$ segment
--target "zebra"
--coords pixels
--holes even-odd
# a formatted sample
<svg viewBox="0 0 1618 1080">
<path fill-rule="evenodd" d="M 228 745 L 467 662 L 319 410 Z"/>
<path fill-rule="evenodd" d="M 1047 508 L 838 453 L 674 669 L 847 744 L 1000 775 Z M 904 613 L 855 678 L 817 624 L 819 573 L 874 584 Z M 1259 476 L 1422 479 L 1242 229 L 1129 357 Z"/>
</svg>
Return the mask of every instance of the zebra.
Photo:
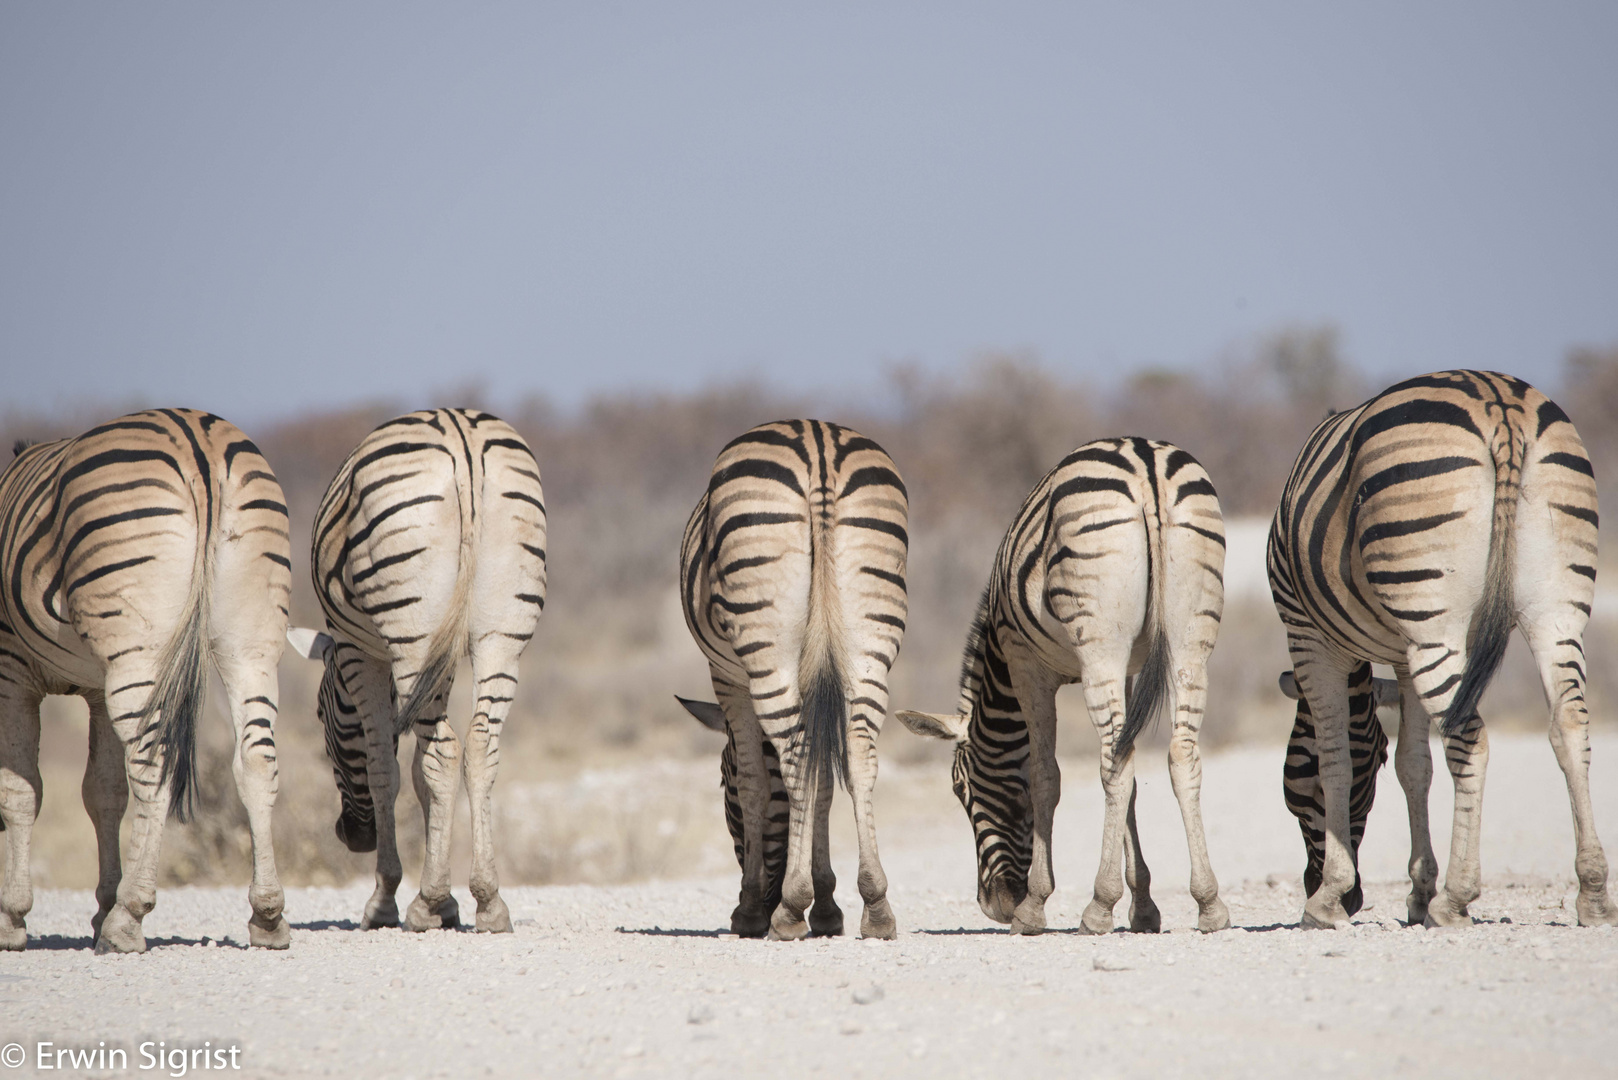
<svg viewBox="0 0 1618 1080">
<path fill-rule="evenodd" d="M 458 766 L 464 773 L 469 797 L 473 852 L 469 887 L 477 903 L 476 930 L 510 933 L 512 926 L 495 867 L 491 792 L 497 769 L 500 736 L 517 688 L 520 656 L 536 630 L 546 594 L 546 515 L 538 465 L 528 445 L 510 425 L 485 411 L 440 408 L 410 413 L 379 425 L 345 459 L 319 505 L 312 540 L 312 579 L 326 619 L 327 633 L 301 628 L 288 635 L 298 652 L 325 665 L 317 704 L 342 805 L 335 833 L 353 852 L 377 852 L 375 891 L 363 908 L 362 929 L 400 925 L 396 894 L 402 876 L 393 810 L 398 788 L 397 739 L 408 729 L 415 730 L 413 781 L 426 824 L 426 850 L 419 894 L 406 909 L 404 926 L 413 931 L 459 926 L 459 909 L 449 887 L 449 855 Z M 469 651 L 476 699 L 464 750 L 446 716 L 456 663 Z"/>
<path fill-rule="evenodd" d="M 0 480 L 0 824 L 6 834 L 9 859 L 0 902 L 0 948 L 24 949 L 32 892 L 29 862 L 30 836 L 41 798 L 39 704 L 45 694 L 81 694 L 89 705 L 89 757 L 81 795 L 97 837 L 99 873 L 92 929 L 97 953 L 145 951 L 142 919 L 155 905 L 161 837 L 166 816 L 188 819 L 196 786 L 195 725 L 205 702 L 210 660 L 223 681 L 235 734 L 233 772 L 248 816 L 253 856 L 249 940 L 254 947 L 287 948 L 291 940 L 271 837 L 271 817 L 279 783 L 274 728 L 278 707 L 278 669 L 290 595 L 290 536 L 283 492 L 260 450 L 236 427 L 211 413 L 165 407 L 126 415 L 70 439 L 19 446 Z M 132 792 L 131 873 L 123 874 L 118 830 Z"/>
<path fill-rule="evenodd" d="M 1377 709 L 1398 703 L 1398 682 L 1372 676 L 1372 664 L 1363 661 L 1350 671 L 1348 681 L 1350 715 L 1348 731 L 1353 780 L 1350 795 L 1350 853 L 1355 865 L 1355 883 L 1342 899 L 1347 915 L 1357 914 L 1363 904 L 1363 893 L 1357 869 L 1357 855 L 1375 795 L 1378 772 L 1387 760 L 1388 737 L 1377 716 Z M 1288 810 L 1298 819 L 1306 847 L 1305 894 L 1312 894 L 1322 881 L 1325 826 L 1314 721 L 1306 699 L 1301 696 L 1293 673 L 1289 670 L 1280 677 L 1281 692 L 1298 702 L 1283 772 L 1283 795 Z"/>
<path fill-rule="evenodd" d="M 1552 712 L 1550 739 L 1567 782 L 1575 824 L 1578 921 L 1584 925 L 1618 923 L 1607 889 L 1607 863 L 1595 830 L 1588 783 L 1589 746 L 1582 636 L 1594 591 L 1598 519 L 1593 471 L 1575 428 L 1559 406 L 1519 378 L 1493 372 L 1456 370 L 1423 375 L 1395 384 L 1357 408 L 1331 415 L 1308 437 L 1286 484 L 1269 534 L 1268 567 L 1275 605 L 1287 632 L 1297 689 L 1313 720 L 1313 751 L 1288 752 L 1288 787 L 1319 786 L 1320 829 L 1304 828 L 1310 863 L 1320 862 L 1321 879 L 1304 904 L 1304 927 L 1343 926 L 1355 880 L 1353 842 L 1356 790 L 1376 754 L 1356 754 L 1352 726 L 1364 709 L 1348 691 L 1366 660 L 1392 665 L 1402 703 L 1394 768 L 1406 796 L 1411 837 L 1409 922 L 1452 927 L 1471 923 L 1468 906 L 1480 893 L 1479 829 L 1488 740 L 1477 707 L 1516 624 L 1535 657 Z M 1433 769 L 1427 737 L 1429 721 L 1439 724 L 1455 792 L 1451 855 L 1440 895 L 1426 809 Z M 1364 788 L 1365 811 L 1375 790 Z"/>
<path fill-rule="evenodd" d="M 1081 681 L 1088 711 L 1101 739 L 1100 771 L 1106 800 L 1101 862 L 1080 929 L 1088 933 L 1112 932 L 1114 906 L 1124 893 L 1119 861 L 1132 893 L 1130 929 L 1155 933 L 1161 925 L 1135 823 L 1134 741 L 1164 702 L 1175 702 L 1169 756 L 1172 784 L 1184 819 L 1191 864 L 1190 890 L 1199 905 L 1198 929 L 1212 933 L 1230 925 L 1209 860 L 1200 811 L 1201 764 L 1198 745 L 1207 692 L 1206 664 L 1216 639 L 1223 608 L 1224 529 L 1218 497 L 1205 469 L 1185 450 L 1164 442 L 1129 436 L 1086 443 L 1069 454 L 1031 490 L 999 548 L 966 643 L 957 713 L 940 715 L 901 711 L 898 718 L 916 733 L 954 742 L 953 787 L 974 829 L 978 858 L 978 900 L 985 914 L 1022 935 L 1045 929 L 1044 906 L 1054 887 L 1051 864 L 1052 821 L 1061 786 L 1055 753 L 1056 689 Z"/>
<path fill-rule="evenodd" d="M 789 939 L 842 933 L 844 918 L 833 897 L 835 878 L 829 862 L 828 818 L 835 777 L 851 795 L 858 839 L 862 937 L 892 939 L 897 929 L 878 852 L 872 798 L 877 771 L 876 739 L 887 711 L 887 676 L 900 648 L 907 618 L 908 495 L 896 466 L 879 444 L 847 427 L 818 420 L 786 420 L 757 426 L 731 441 L 719 454 L 708 486 L 688 521 L 681 548 L 680 588 L 686 623 L 708 662 L 717 703 L 688 703 L 686 707 L 712 727 L 723 723 L 729 739 L 722 761 L 728 820 L 743 876 L 730 927 L 741 936 Z"/>
</svg>

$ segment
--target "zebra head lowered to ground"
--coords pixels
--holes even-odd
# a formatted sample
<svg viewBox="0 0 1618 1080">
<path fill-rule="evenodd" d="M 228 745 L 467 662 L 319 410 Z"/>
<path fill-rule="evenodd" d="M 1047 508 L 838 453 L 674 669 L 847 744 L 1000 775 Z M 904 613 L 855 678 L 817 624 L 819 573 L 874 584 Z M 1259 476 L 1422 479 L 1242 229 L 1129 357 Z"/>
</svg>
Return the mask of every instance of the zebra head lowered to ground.
<svg viewBox="0 0 1618 1080">
<path fill-rule="evenodd" d="M 195 725 L 205 703 L 210 663 L 222 680 L 235 733 L 233 771 L 248 817 L 253 859 L 249 940 L 255 946 L 285 948 L 290 941 L 271 838 L 271 816 L 279 780 L 273 727 L 278 707 L 277 670 L 290 597 L 290 543 L 284 495 L 267 461 L 242 431 L 215 415 L 185 409 L 154 409 L 113 420 L 72 439 L 21 447 L 0 480 L 0 805 L 9 856 L 0 902 L 0 948 L 23 949 L 32 897 L 28 847 L 41 792 L 38 762 L 40 701 L 44 694 L 81 694 L 89 705 L 89 757 L 82 794 L 95 828 L 99 856 L 98 911 L 92 919 L 97 952 L 144 950 L 143 917 L 154 907 L 161 836 L 166 815 L 186 816 L 195 786 Z M 132 790 L 136 799 L 130 831 L 131 867 L 124 874 L 118 833 Z"/>
<path fill-rule="evenodd" d="M 1578 434 L 1561 408 L 1521 379 L 1487 371 L 1444 371 L 1399 382 L 1359 407 L 1328 417 L 1306 441 L 1286 485 L 1271 528 L 1267 562 L 1276 607 L 1287 632 L 1301 708 L 1285 775 L 1288 800 L 1300 817 L 1312 866 L 1319 850 L 1320 880 L 1304 905 L 1303 924 L 1324 927 L 1345 924 L 1356 885 L 1357 821 L 1369 810 L 1379 747 L 1365 682 L 1369 661 L 1393 666 L 1401 703 L 1395 768 L 1409 807 L 1411 838 L 1409 918 L 1414 924 L 1470 924 L 1468 905 L 1480 894 L 1479 826 L 1488 741 L 1476 708 L 1503 655 L 1513 625 L 1523 630 L 1551 705 L 1551 740 L 1568 786 L 1575 824 L 1578 921 L 1585 925 L 1618 923 L 1607 889 L 1607 862 L 1596 833 L 1588 782 L 1589 741 L 1582 639 L 1594 591 L 1598 522 L 1593 471 Z M 1455 793 L 1450 859 L 1441 895 L 1426 811 L 1433 769 L 1427 732 L 1434 721 L 1440 727 Z"/>
<path fill-rule="evenodd" d="M 850 790 L 859 842 L 859 890 L 865 905 L 860 928 L 864 936 L 890 938 L 897 932 L 877 851 L 872 799 L 876 770 L 876 739 L 887 711 L 887 675 L 900 647 L 906 618 L 907 494 L 894 463 L 877 443 L 845 427 L 816 420 L 792 420 L 757 426 L 725 446 L 685 530 L 679 584 L 688 626 L 707 659 L 718 703 L 684 703 L 710 727 L 722 720 L 729 740 L 721 762 L 728 822 L 742 870 L 741 894 L 730 925 L 740 935 L 792 938 L 843 931 L 828 850 L 828 817 L 834 779 Z"/>
<path fill-rule="evenodd" d="M 1100 769 L 1106 799 L 1101 862 L 1081 929 L 1109 933 L 1126 877 L 1132 893 L 1130 928 L 1154 931 L 1161 925 L 1135 827 L 1134 741 L 1162 706 L 1173 706 L 1169 761 L 1191 855 L 1191 891 L 1199 906 L 1198 928 L 1210 932 L 1230 925 L 1207 854 L 1201 820 L 1199 734 L 1206 698 L 1206 665 L 1216 637 L 1223 606 L 1224 533 L 1219 503 L 1209 476 L 1185 450 L 1139 437 L 1091 442 L 1067 455 L 1030 493 L 1003 539 L 965 647 L 959 706 L 954 714 L 898 713 L 914 733 L 954 741 L 953 784 L 975 831 L 979 901 L 985 913 L 1021 933 L 1039 933 L 1045 926 L 1044 906 L 1053 889 L 1052 822 L 1061 784 L 1055 753 L 1055 692 L 1061 685 L 1082 682 L 1087 709 L 1102 741 Z"/>
<path fill-rule="evenodd" d="M 520 655 L 537 627 L 546 591 L 546 521 L 539 469 L 528 446 L 510 426 L 485 411 L 436 408 L 409 414 L 380 425 L 350 454 L 327 490 L 316 517 L 312 555 L 314 584 L 327 620 L 327 633 L 298 628 L 287 635 L 299 652 L 324 664 L 318 707 L 342 804 L 336 833 L 353 851 L 377 851 L 376 889 L 364 908 L 362 927 L 399 924 L 395 894 L 403 874 L 394 833 L 398 738 L 408 730 L 416 735 L 412 774 L 426 821 L 427 846 L 419 894 L 406 909 L 403 924 L 412 931 L 458 924 L 459 910 L 449 885 L 450 826 L 459 778 L 464 773 L 471 810 L 473 859 L 470 882 L 480 932 L 512 929 L 495 868 L 491 798 L 501 733 L 515 695 Z M 470 654 L 475 701 L 464 747 L 447 720 L 447 702 L 457 661 Z"/>
</svg>

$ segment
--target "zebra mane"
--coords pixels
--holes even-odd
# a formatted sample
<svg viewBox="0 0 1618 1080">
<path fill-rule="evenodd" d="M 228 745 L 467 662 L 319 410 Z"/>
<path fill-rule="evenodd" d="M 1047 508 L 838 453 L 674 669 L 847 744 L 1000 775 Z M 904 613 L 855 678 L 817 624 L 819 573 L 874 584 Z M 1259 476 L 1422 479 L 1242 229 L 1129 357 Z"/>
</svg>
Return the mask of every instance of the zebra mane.
<svg viewBox="0 0 1618 1080">
<path fill-rule="evenodd" d="M 21 455 L 25 450 L 39 442 L 38 439 L 22 437 L 15 440 L 13 444 L 13 452 L 14 458 Z"/>
<path fill-rule="evenodd" d="M 962 655 L 960 678 L 962 704 L 976 703 L 980 695 L 983 676 L 983 651 L 988 634 L 988 625 L 993 605 L 995 577 L 992 573 L 981 594 L 967 636 Z"/>
</svg>

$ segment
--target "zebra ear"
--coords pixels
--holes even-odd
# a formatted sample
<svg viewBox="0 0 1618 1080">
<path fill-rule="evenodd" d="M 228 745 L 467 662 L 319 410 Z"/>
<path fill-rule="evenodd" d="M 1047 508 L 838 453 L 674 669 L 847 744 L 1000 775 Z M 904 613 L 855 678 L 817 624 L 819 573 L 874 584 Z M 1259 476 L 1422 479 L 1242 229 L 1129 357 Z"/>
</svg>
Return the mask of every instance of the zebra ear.
<svg viewBox="0 0 1618 1080">
<path fill-rule="evenodd" d="M 1373 690 L 1375 706 L 1380 707 L 1394 706 L 1400 704 L 1401 696 L 1398 681 L 1380 678 L 1373 678 Z"/>
<path fill-rule="evenodd" d="M 905 710 L 901 710 L 895 714 L 902 724 L 913 733 L 920 736 L 950 740 L 959 742 L 965 738 L 965 719 L 958 714 L 932 714 Z"/>
<path fill-rule="evenodd" d="M 675 695 L 677 701 L 694 717 L 707 728 L 723 733 L 726 729 L 726 719 L 720 706 L 716 703 L 688 699 Z"/>
<path fill-rule="evenodd" d="M 334 639 L 327 634 L 310 628 L 290 627 L 286 634 L 287 640 L 298 654 L 307 659 L 325 661 L 335 644 Z"/>
<path fill-rule="evenodd" d="M 1290 699 L 1298 700 L 1302 697 L 1293 672 L 1289 670 L 1282 673 L 1279 678 L 1279 687 L 1282 693 Z"/>
</svg>

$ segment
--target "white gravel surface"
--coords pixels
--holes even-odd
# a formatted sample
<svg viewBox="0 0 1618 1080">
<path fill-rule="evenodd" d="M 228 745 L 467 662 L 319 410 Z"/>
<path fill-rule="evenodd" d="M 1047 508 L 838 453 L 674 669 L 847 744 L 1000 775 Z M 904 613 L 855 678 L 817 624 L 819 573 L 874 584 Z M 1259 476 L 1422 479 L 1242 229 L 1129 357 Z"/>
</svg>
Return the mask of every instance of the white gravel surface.
<svg viewBox="0 0 1618 1080">
<path fill-rule="evenodd" d="M 882 834 L 899 940 L 739 941 L 723 933 L 736 892 L 734 875 L 613 887 L 507 888 L 515 934 L 360 932 L 353 927 L 368 887 L 288 890 L 294 945 L 284 953 L 245 950 L 246 889 L 165 889 L 147 922 L 147 955 L 97 958 L 88 949 L 89 892 L 39 892 L 28 953 L 0 955 L 0 1043 L 21 1045 L 29 1062 L 3 1072 L 34 1073 L 39 1048 L 124 1048 L 128 1068 L 50 1070 L 50 1075 L 169 1075 L 173 1070 L 142 1067 L 141 1043 L 239 1048 L 240 1075 L 443 1076 L 885 1075 L 966 1076 L 1254 1076 L 1311 1072 L 1337 1076 L 1618 1076 L 1618 930 L 1574 927 L 1571 823 L 1561 779 L 1545 739 L 1496 735 L 1485 803 L 1484 889 L 1470 930 L 1403 928 L 1404 803 L 1389 769 L 1364 851 L 1369 907 L 1346 932 L 1299 932 L 1301 843 L 1279 800 L 1279 749 L 1232 751 L 1208 759 L 1204 798 L 1212 852 L 1236 929 L 1207 937 L 1195 933 L 1177 813 L 1162 766 L 1144 765 L 1139 813 L 1166 934 L 1075 935 L 1093 871 L 1100 800 L 1098 783 L 1070 762 L 1056 836 L 1062 886 L 1048 908 L 1053 931 L 1038 939 L 1012 939 L 976 909 L 968 828 L 942 774 L 893 771 L 895 826 Z M 1618 836 L 1618 737 L 1598 738 L 1594 776 L 1599 825 L 1611 855 Z M 849 837 L 835 836 L 840 898 L 851 928 L 859 922 Z M 1433 801 L 1435 821 L 1448 822 L 1447 779 L 1440 772 Z"/>
</svg>

